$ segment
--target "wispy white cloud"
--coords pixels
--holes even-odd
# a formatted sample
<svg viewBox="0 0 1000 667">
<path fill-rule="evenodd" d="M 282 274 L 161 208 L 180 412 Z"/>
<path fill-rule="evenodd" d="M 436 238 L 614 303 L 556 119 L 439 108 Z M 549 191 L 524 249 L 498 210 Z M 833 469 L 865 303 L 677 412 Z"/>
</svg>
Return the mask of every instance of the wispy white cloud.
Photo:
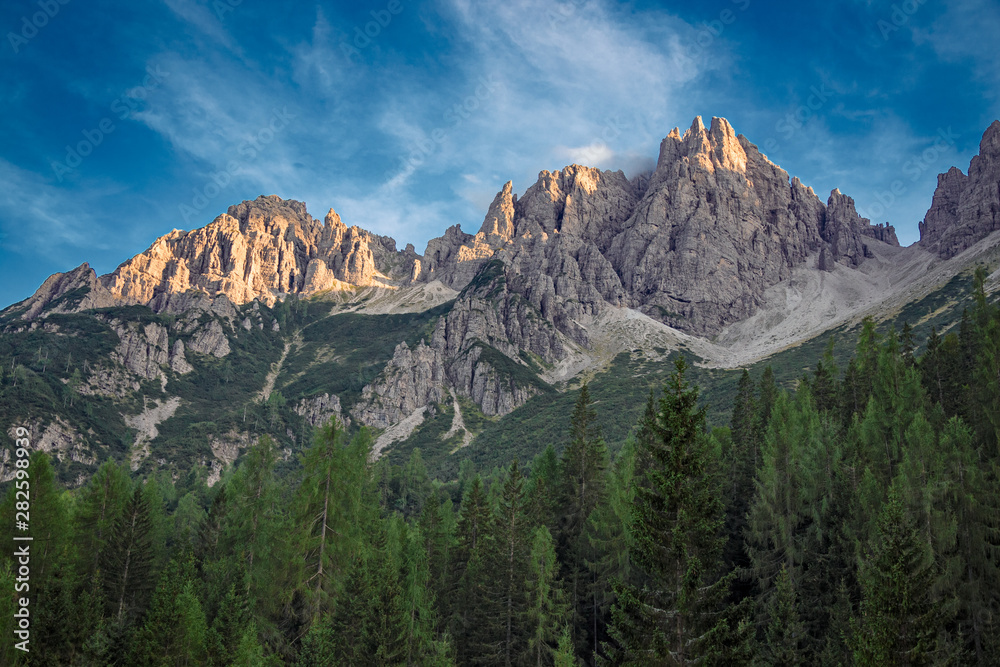
<svg viewBox="0 0 1000 667">
<path fill-rule="evenodd" d="M 409 117 L 442 119 L 441 128 L 414 128 L 412 122 L 398 122 L 387 116 L 401 158 L 390 183 L 403 186 L 422 173 L 446 172 L 449 165 L 461 164 L 463 170 L 487 179 L 496 171 L 515 179 L 515 188 L 526 189 L 540 168 L 557 168 L 574 161 L 607 168 L 643 168 L 655 154 L 659 141 L 677 121 L 680 109 L 692 103 L 690 85 L 707 68 L 706 59 L 684 47 L 691 42 L 695 29 L 670 14 L 654 10 L 635 12 L 628 7 L 602 1 L 543 5 L 525 0 L 501 3 L 444 0 L 439 7 L 460 47 L 462 82 L 446 91 L 430 91 L 407 98 L 400 106 L 421 111 Z M 428 151 L 421 150 L 434 129 L 442 129 L 443 138 Z M 718 39 L 712 47 L 725 62 L 726 44 Z"/>
<path fill-rule="evenodd" d="M 983 94 L 992 100 L 994 117 L 1000 115 L 1000 64 L 996 52 L 997 37 L 1000 33 L 1000 6 L 993 0 L 952 0 L 942 5 L 944 11 L 929 27 L 913 29 L 913 42 L 918 45 L 929 44 L 943 61 L 959 63 L 971 62 L 974 74 L 984 85 Z"/>
<path fill-rule="evenodd" d="M 236 9 L 225 0 L 208 4 L 202 4 L 192 0 L 164 0 L 166 6 L 181 19 L 194 27 L 200 32 L 222 45 L 234 53 L 239 53 L 240 49 L 237 43 L 223 25 L 222 19 Z"/>
<path fill-rule="evenodd" d="M 0 194 L 0 221 L 2 221 L 3 249 L 25 255 L 34 254 L 56 259 L 75 249 L 106 250 L 110 245 L 105 223 L 89 213 L 96 209 L 95 201 L 120 189 L 111 186 L 89 183 L 88 194 L 72 193 L 48 183 L 39 175 L 21 168 L 0 157 L 0 181 L 6 185 Z"/>
</svg>

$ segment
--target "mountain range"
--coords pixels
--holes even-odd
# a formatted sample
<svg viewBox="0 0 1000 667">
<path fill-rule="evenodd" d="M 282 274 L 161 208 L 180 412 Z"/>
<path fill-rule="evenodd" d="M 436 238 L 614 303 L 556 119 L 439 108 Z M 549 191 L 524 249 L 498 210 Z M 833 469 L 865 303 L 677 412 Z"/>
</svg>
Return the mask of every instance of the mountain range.
<svg viewBox="0 0 1000 667">
<path fill-rule="evenodd" d="M 585 382 L 613 387 L 632 396 L 646 393 L 669 355 L 687 353 L 719 393 L 732 389 L 732 369 L 772 362 L 790 383 L 801 371 L 793 351 L 848 331 L 866 315 L 890 325 L 905 320 L 920 332 L 949 329 L 959 320 L 964 280 L 972 266 L 987 264 L 991 294 L 1000 281 L 1000 120 L 990 124 L 966 173 L 955 167 L 941 176 L 915 245 L 900 247 L 893 227 L 860 217 L 852 198 L 834 189 L 825 200 L 771 161 L 723 118 L 696 119 L 683 134 L 676 128 L 661 141 L 655 170 L 635 176 L 578 165 L 545 172 L 519 197 L 507 181 L 496 195 L 475 235 L 455 225 L 428 243 L 424 253 L 346 223 L 332 209 L 319 221 L 300 202 L 267 195 L 231 206 L 208 225 L 192 231 L 173 230 L 105 276 L 86 265 L 49 277 L 31 297 L 0 312 L 0 402 L 6 428 L 28 427 L 37 446 L 54 453 L 62 480 L 79 485 L 106 456 L 127 459 L 134 469 L 202 470 L 212 482 L 262 433 L 273 434 L 290 462 L 316 426 L 332 417 L 377 429 L 376 453 L 399 457 L 420 445 L 445 475 L 465 456 L 491 462 L 518 455 L 519 435 Z M 609 417 L 607 436 L 622 435 L 623 418 Z M 0 482 L 14 475 L 5 449 Z"/>
</svg>

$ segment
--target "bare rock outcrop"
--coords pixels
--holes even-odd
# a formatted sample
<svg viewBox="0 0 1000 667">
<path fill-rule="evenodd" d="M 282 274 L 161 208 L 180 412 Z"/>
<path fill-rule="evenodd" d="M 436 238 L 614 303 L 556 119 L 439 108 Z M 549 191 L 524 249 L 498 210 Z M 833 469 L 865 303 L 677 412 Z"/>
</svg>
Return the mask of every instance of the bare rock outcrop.
<svg viewBox="0 0 1000 667">
<path fill-rule="evenodd" d="M 380 428 L 386 428 L 414 412 L 417 408 L 442 401 L 446 393 L 446 378 L 444 362 L 440 351 L 421 342 L 411 350 L 405 341 L 397 345 L 392 358 L 377 380 L 363 389 L 361 398 L 350 413 L 363 424 Z"/>
<path fill-rule="evenodd" d="M 518 196 L 512 192 L 512 182 L 508 181 L 494 199 L 489 209 L 479 232 L 474 235 L 463 233 L 459 224 L 448 228 L 443 236 L 430 240 L 420 263 L 417 279 L 426 282 L 437 280 L 454 289 L 460 290 L 469 283 L 478 271 L 493 255 L 496 251 L 510 243 L 514 233 L 514 209 Z"/>
<path fill-rule="evenodd" d="M 219 321 L 213 319 L 206 325 L 196 330 L 190 339 L 187 347 L 196 352 L 221 358 L 230 353 L 230 347 L 228 338 Z"/>
<path fill-rule="evenodd" d="M 170 364 L 170 351 L 168 347 L 168 332 L 165 326 L 153 323 L 142 326 L 135 322 L 129 323 L 115 319 L 109 323 L 119 338 L 119 343 L 112 355 L 112 360 L 120 364 L 133 373 L 148 380 L 157 379 L 163 372 L 160 366 Z"/>
<path fill-rule="evenodd" d="M 85 262 L 75 269 L 66 273 L 57 273 L 47 278 L 34 295 L 18 306 L 25 308 L 21 318 L 27 320 L 33 319 L 44 313 L 53 313 L 76 312 L 83 310 L 108 307 L 117 305 L 116 299 L 99 281 L 94 270 Z M 60 302 L 61 297 L 67 297 Z"/>
<path fill-rule="evenodd" d="M 315 427 L 324 426 L 331 418 L 335 417 L 346 427 L 350 426 L 350 418 L 343 415 L 340 399 L 336 394 L 323 393 L 319 395 L 303 399 L 297 403 L 294 409 L 295 413 L 303 417 L 308 424 Z"/>
<path fill-rule="evenodd" d="M 938 182 L 931 205 L 919 227 L 920 233 L 920 246 L 936 254 L 943 259 L 951 258 L 1000 228 L 1000 120 L 996 120 L 987 128 L 981 140 L 979 154 L 972 158 L 966 175 L 957 166 L 938 176 Z"/>
<path fill-rule="evenodd" d="M 281 199 L 272 195 L 234 205 L 207 226 L 188 232 L 176 230 L 156 240 L 150 248 L 119 266 L 114 272 L 101 278 L 102 283 L 116 299 L 128 303 L 150 304 L 155 309 L 165 309 L 174 296 L 196 290 L 213 297 L 223 295 L 235 305 L 258 299 L 268 304 L 292 294 L 309 294 L 344 285 L 371 285 L 399 279 L 409 279 L 414 253 L 397 253 L 393 239 L 375 235 L 356 227 L 348 227 L 332 209 L 322 223 L 310 216 L 302 202 Z"/>
</svg>

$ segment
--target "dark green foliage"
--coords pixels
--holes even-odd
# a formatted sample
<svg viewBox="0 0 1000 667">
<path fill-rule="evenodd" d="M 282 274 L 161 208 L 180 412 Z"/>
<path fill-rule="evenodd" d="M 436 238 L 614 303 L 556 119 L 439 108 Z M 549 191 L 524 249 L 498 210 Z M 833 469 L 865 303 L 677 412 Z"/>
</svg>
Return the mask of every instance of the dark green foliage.
<svg viewBox="0 0 1000 667">
<path fill-rule="evenodd" d="M 858 617 L 851 621 L 855 663 L 862 666 L 933 664 L 937 648 L 937 639 L 941 624 L 940 611 L 933 601 L 931 589 L 934 575 L 933 562 L 911 519 L 906 513 L 898 490 L 894 486 L 878 519 L 877 529 L 861 566 L 859 577 L 863 596 Z"/>
<path fill-rule="evenodd" d="M 602 591 L 596 590 L 598 573 L 586 565 L 598 561 L 598 554 L 587 534 L 588 520 L 592 513 L 605 502 L 605 481 L 608 462 L 607 452 L 597 421 L 597 414 L 591 403 L 588 387 L 584 383 L 571 418 L 570 440 L 564 450 L 560 466 L 561 477 L 557 504 L 559 549 L 563 561 L 566 565 L 566 578 L 569 584 L 569 600 L 572 617 L 572 629 L 584 630 L 573 639 L 580 645 L 589 645 L 596 651 L 597 597 Z"/>
<path fill-rule="evenodd" d="M 724 510 L 718 490 L 718 459 L 704 431 L 705 411 L 697 408 L 698 390 L 687 383 L 685 361 L 681 358 L 659 401 L 655 418 L 648 426 L 652 437 L 640 439 L 640 474 L 632 518 L 631 561 L 646 575 L 644 586 L 622 584 L 617 587 L 618 601 L 613 609 L 611 634 L 617 645 L 612 656 L 615 662 L 648 664 L 671 663 L 685 664 L 710 657 L 724 599 L 731 577 L 721 576 Z"/>
<path fill-rule="evenodd" d="M 799 618 L 798 603 L 794 585 L 787 569 L 784 563 L 776 579 L 775 590 L 767 607 L 767 627 L 763 653 L 768 665 L 787 667 L 805 664 L 802 647 L 805 636 L 805 629 Z"/>
<path fill-rule="evenodd" d="M 135 486 L 131 497 L 118 517 L 111 532 L 108 545 L 102 555 L 100 569 L 104 578 L 104 592 L 109 616 L 117 623 L 121 624 L 142 613 L 146 605 L 154 574 L 154 540 L 149 501 L 142 486 Z"/>
</svg>

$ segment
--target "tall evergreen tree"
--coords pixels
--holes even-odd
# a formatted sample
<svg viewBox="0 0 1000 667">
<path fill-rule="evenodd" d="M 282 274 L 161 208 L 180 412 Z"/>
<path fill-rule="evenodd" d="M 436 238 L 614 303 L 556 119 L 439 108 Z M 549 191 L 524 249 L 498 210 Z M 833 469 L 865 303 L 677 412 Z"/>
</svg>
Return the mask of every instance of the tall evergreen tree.
<svg viewBox="0 0 1000 667">
<path fill-rule="evenodd" d="M 704 434 L 705 410 L 697 408 L 698 388 L 689 386 L 685 378 L 686 364 L 681 356 L 660 400 L 656 421 L 651 427 L 655 435 L 649 457 L 653 464 L 641 472 L 633 511 L 631 556 L 634 564 L 642 570 L 648 581 L 643 587 L 625 584 L 615 587 L 619 598 L 612 610 L 613 622 L 609 632 L 618 646 L 609 649 L 613 663 L 663 664 L 691 664 L 711 656 L 711 636 L 723 620 L 719 616 L 731 577 L 720 577 L 722 540 L 720 536 L 724 514 L 715 473 L 719 463 Z"/>
<path fill-rule="evenodd" d="M 344 583 L 346 571 L 358 552 L 366 522 L 364 517 L 372 505 L 365 503 L 366 495 L 374 496 L 368 469 L 370 438 L 363 429 L 347 448 L 342 445 L 343 433 L 337 419 L 333 419 L 319 432 L 315 444 L 302 456 L 303 478 L 298 491 L 297 508 L 298 524 L 301 528 L 298 550 L 304 555 L 301 579 L 308 598 L 307 621 L 313 624 Z"/>
<path fill-rule="evenodd" d="M 108 606 L 108 614 L 119 624 L 129 621 L 144 610 L 152 584 L 153 568 L 153 550 L 149 503 L 141 485 L 136 485 L 123 512 L 117 518 L 100 566 L 104 579 L 105 600 Z"/>
<path fill-rule="evenodd" d="M 226 497 L 230 503 L 226 530 L 223 536 L 227 552 L 238 554 L 245 581 L 247 595 L 254 600 L 263 616 L 258 615 L 258 625 L 280 603 L 284 601 L 279 588 L 278 565 L 288 557 L 282 554 L 283 544 L 279 493 L 274 473 L 277 453 L 270 437 L 264 434 L 249 450 L 229 482 Z"/>
<path fill-rule="evenodd" d="M 100 582 L 96 579 L 100 556 L 106 547 L 112 529 L 118 516 L 123 510 L 131 492 L 131 483 L 125 471 L 112 459 L 102 464 L 84 489 L 73 514 L 74 540 L 78 545 L 81 558 L 78 571 L 84 580 L 91 583 L 93 591 L 100 587 Z"/>
<path fill-rule="evenodd" d="M 788 667 L 805 664 L 802 646 L 802 642 L 805 636 L 805 629 L 799 618 L 796 591 L 784 562 L 776 579 L 775 590 L 767 606 L 766 614 L 768 621 L 766 632 L 766 641 L 764 645 L 764 658 L 768 664 L 777 667 Z"/>
<path fill-rule="evenodd" d="M 877 530 L 860 568 L 860 581 L 863 595 L 859 615 L 851 621 L 855 662 L 860 666 L 932 664 L 936 650 L 936 639 L 941 626 L 938 610 L 930 597 L 934 571 L 927 544 L 923 541 L 906 512 L 898 488 L 894 485 L 890 490 L 888 499 L 879 516 Z"/>
<path fill-rule="evenodd" d="M 591 402 L 588 386 L 583 384 L 571 417 L 570 440 L 563 453 L 561 464 L 562 479 L 559 508 L 559 543 L 562 560 L 566 566 L 572 616 L 571 625 L 577 644 L 583 646 L 589 643 L 596 652 L 597 630 L 595 626 L 598 621 L 595 608 L 595 574 L 587 566 L 587 562 L 597 562 L 598 556 L 594 550 L 594 544 L 586 537 L 587 521 L 591 514 L 605 499 L 605 475 L 608 464 L 607 450 L 597 422 L 597 414 Z"/>
<path fill-rule="evenodd" d="M 502 491 L 491 528 L 492 552 L 487 558 L 495 577 L 493 598 L 497 604 L 492 632 L 498 649 L 495 658 L 498 664 L 510 667 L 521 654 L 525 640 L 525 621 L 527 609 L 525 582 L 530 546 L 530 526 L 526 512 L 527 500 L 524 487 L 525 483 L 516 458 L 504 479 Z"/>
<path fill-rule="evenodd" d="M 529 633 L 522 663 L 535 665 L 539 667 L 550 664 L 550 656 L 555 654 L 559 631 L 564 625 L 567 610 L 562 598 L 557 579 L 558 566 L 554 541 L 547 527 L 543 525 L 537 527 L 534 532 L 528 562 L 527 594 L 528 604 L 526 619 Z"/>
<path fill-rule="evenodd" d="M 491 639 L 489 629 L 492 607 L 495 601 L 491 597 L 490 587 L 495 575 L 486 557 L 492 550 L 491 526 L 493 522 L 493 514 L 480 477 L 476 475 L 470 483 L 463 499 L 457 527 L 457 541 L 455 557 L 452 561 L 452 585 L 454 592 L 452 630 L 460 664 L 469 664 L 476 656 L 496 654 L 495 646 L 490 644 Z"/>
</svg>

